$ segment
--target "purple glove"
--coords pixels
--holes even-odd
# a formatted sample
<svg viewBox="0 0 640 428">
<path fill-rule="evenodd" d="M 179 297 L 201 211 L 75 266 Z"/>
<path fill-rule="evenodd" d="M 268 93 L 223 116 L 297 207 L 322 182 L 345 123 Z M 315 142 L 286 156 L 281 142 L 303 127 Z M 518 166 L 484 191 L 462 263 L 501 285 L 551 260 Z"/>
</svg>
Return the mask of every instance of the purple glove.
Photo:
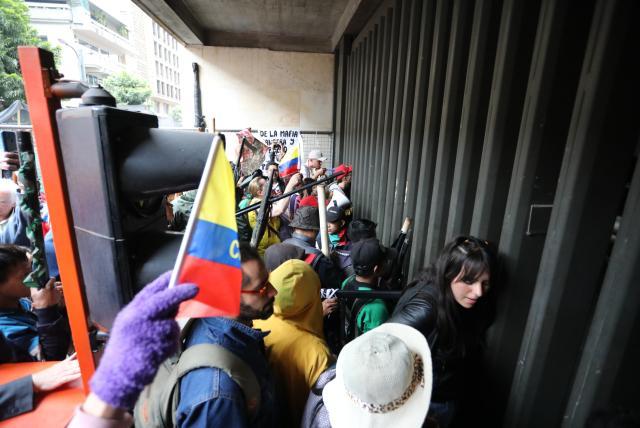
<svg viewBox="0 0 640 428">
<path fill-rule="evenodd" d="M 180 303 L 195 296 L 199 289 L 191 283 L 167 289 L 172 272 L 167 272 L 146 286 L 135 297 L 116 317 L 107 346 L 98 368 L 90 382 L 91 389 L 101 400 L 114 407 L 132 409 L 143 388 L 152 381 L 160 364 L 177 350 L 180 329 L 174 318 Z"/>
</svg>

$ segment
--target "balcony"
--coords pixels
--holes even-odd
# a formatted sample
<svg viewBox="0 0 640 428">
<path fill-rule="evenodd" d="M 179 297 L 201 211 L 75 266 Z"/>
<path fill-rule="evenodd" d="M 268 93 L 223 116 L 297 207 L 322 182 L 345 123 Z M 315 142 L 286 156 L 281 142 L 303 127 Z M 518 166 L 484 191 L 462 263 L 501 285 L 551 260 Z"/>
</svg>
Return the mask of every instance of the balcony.
<svg viewBox="0 0 640 428">
<path fill-rule="evenodd" d="M 28 4 L 30 21 L 35 24 L 42 23 L 70 23 L 72 19 L 71 10 L 67 4 L 53 4 L 33 2 L 29 2 Z"/>
<path fill-rule="evenodd" d="M 79 23 L 74 22 L 71 27 L 74 32 L 77 36 L 99 47 L 104 48 L 112 52 L 120 54 L 129 54 L 133 53 L 133 49 L 128 39 L 125 38 L 104 26 L 92 20 L 91 21 Z"/>
<path fill-rule="evenodd" d="M 95 75 L 101 77 L 105 77 L 111 74 L 117 73 L 124 70 L 124 66 L 112 57 L 95 52 L 89 49 L 82 48 L 82 52 L 84 63 L 86 73 Z"/>
<path fill-rule="evenodd" d="M 123 23 L 90 3 L 91 10 L 78 6 L 72 8 L 73 18 L 71 28 L 79 39 L 83 39 L 92 44 L 116 54 L 130 54 L 134 53 L 133 48 L 129 40 L 128 29 Z"/>
</svg>

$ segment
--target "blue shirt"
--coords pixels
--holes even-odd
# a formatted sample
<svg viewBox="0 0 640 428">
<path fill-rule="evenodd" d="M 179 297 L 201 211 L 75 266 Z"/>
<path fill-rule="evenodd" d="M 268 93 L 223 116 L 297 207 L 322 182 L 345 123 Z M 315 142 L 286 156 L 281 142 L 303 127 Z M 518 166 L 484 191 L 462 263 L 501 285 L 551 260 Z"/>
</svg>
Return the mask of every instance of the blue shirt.
<svg viewBox="0 0 640 428">
<path fill-rule="evenodd" d="M 0 309 L 0 331 L 15 350 L 21 356 L 19 360 L 60 360 L 65 358 L 70 342 L 70 334 L 67 320 L 59 306 L 52 306 L 40 309 L 32 309 L 31 302 L 28 298 L 19 299 L 19 305 L 12 309 Z"/>
<path fill-rule="evenodd" d="M 26 234 L 27 226 L 30 222 L 31 218 L 26 212 L 22 211 L 19 204 L 21 196 L 18 197 L 16 205 L 13 211 L 7 220 L 5 228 L 0 231 L 0 244 L 12 244 L 30 247 L 31 243 Z"/>
<path fill-rule="evenodd" d="M 250 421 L 242 389 L 223 371 L 216 368 L 202 368 L 191 371 L 180 380 L 180 398 L 176 413 L 177 427 L 270 427 L 276 426 L 275 403 L 275 395 L 264 348 L 263 338 L 268 334 L 247 326 L 232 319 L 216 317 L 202 319 L 195 321 L 186 344 L 186 348 L 197 344 L 210 343 L 222 346 L 242 359 L 253 369 L 261 388 L 260 407 L 254 419 Z"/>
<path fill-rule="evenodd" d="M 6 339 L 10 340 L 22 353 L 29 354 L 35 358 L 40 353 L 40 347 L 37 326 L 37 317 L 31 310 L 31 302 L 25 298 L 19 300 L 19 308 L 11 309 L 0 309 L 0 330 Z"/>
</svg>

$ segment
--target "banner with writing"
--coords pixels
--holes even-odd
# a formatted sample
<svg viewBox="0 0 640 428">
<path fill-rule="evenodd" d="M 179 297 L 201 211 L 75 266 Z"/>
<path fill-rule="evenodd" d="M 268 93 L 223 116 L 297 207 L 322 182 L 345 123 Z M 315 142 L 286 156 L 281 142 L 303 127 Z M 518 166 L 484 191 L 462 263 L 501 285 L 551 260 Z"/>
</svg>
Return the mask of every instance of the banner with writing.
<svg viewBox="0 0 640 428">
<path fill-rule="evenodd" d="M 290 159 L 291 156 L 287 157 L 287 154 L 291 155 L 295 152 L 299 153 L 302 159 L 303 147 L 303 142 L 300 130 L 296 129 L 273 128 L 259 131 L 257 136 L 268 148 L 262 167 L 264 172 L 272 159 L 279 164 Z"/>
</svg>

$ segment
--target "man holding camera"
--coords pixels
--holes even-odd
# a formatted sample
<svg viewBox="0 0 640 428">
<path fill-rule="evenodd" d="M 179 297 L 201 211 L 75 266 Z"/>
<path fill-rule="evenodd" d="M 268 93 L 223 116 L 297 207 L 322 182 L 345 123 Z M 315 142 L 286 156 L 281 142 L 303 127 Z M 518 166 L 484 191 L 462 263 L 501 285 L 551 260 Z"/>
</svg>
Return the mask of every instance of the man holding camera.
<svg viewBox="0 0 640 428">
<path fill-rule="evenodd" d="M 322 164 L 327 158 L 318 150 L 310 150 L 309 154 L 308 154 L 306 163 L 302 167 L 301 172 L 304 178 L 312 178 L 313 180 L 317 180 L 320 177 L 326 174 L 326 168 L 322 168 Z"/>
</svg>

